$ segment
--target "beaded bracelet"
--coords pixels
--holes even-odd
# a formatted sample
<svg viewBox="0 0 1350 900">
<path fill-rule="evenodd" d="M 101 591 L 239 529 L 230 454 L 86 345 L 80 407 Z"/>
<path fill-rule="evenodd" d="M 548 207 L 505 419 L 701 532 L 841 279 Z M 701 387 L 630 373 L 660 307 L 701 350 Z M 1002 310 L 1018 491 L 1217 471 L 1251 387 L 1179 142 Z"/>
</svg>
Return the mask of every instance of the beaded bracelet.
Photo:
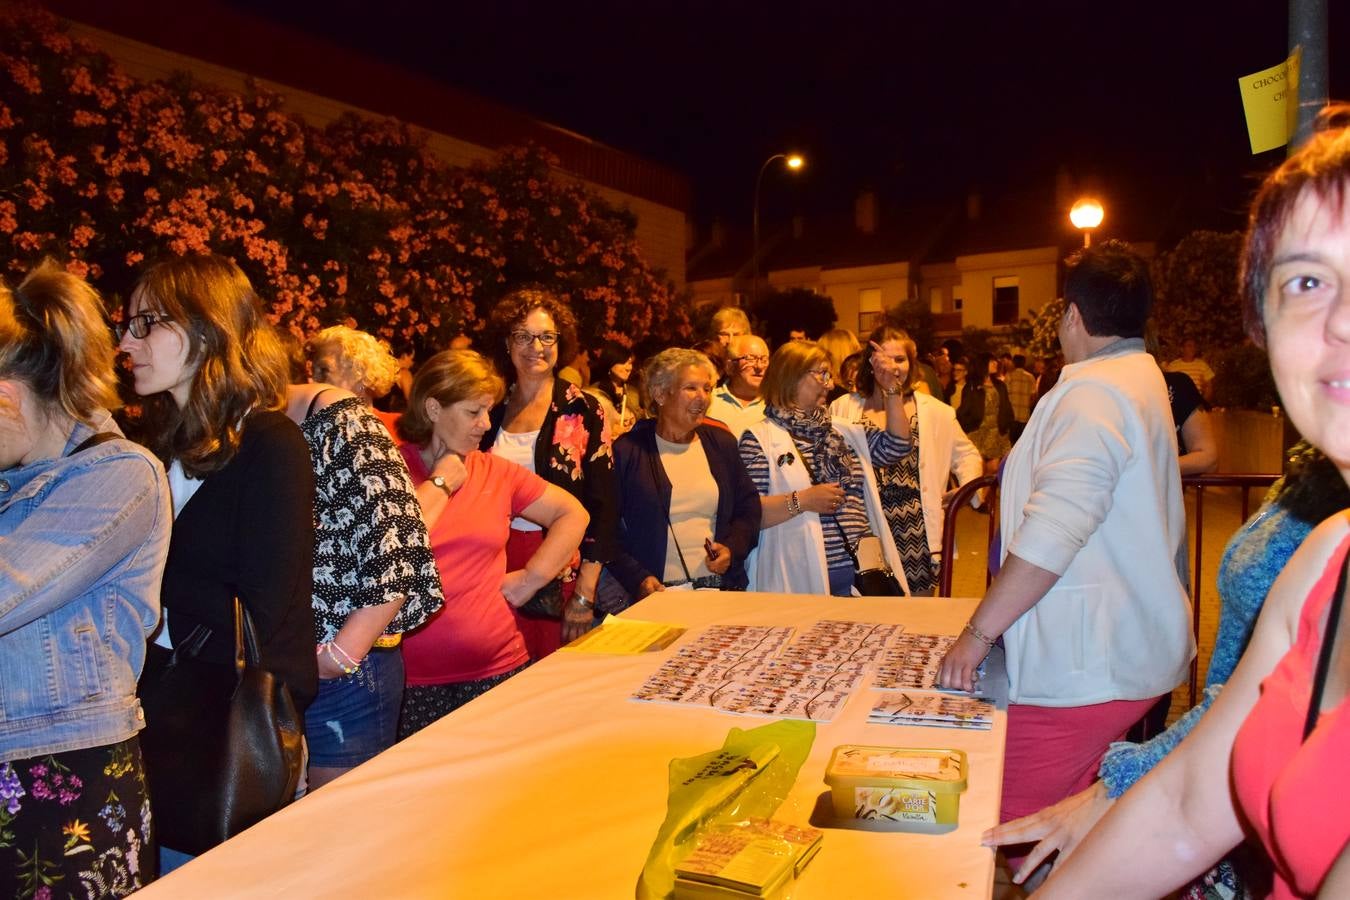
<svg viewBox="0 0 1350 900">
<path fill-rule="evenodd" d="M 972 621 L 968 621 L 963 629 L 988 647 L 993 648 L 996 639 L 990 637 L 975 626 Z"/>
<path fill-rule="evenodd" d="M 797 516 L 801 511 L 801 507 L 797 491 L 793 490 L 787 502 L 787 511 L 790 516 Z"/>
</svg>

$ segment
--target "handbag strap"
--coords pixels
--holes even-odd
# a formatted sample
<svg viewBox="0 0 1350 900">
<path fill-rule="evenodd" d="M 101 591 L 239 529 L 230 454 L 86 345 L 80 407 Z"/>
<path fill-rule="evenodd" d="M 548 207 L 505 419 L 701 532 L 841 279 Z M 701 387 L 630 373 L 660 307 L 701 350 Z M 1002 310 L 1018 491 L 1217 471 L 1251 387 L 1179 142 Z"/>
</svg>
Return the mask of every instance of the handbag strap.
<svg viewBox="0 0 1350 900">
<path fill-rule="evenodd" d="M 829 518 L 838 532 L 845 550 L 853 564 L 855 571 L 859 570 L 859 563 L 855 548 L 849 541 L 838 519 L 837 514 L 830 514 Z M 796 453 L 803 466 L 813 487 L 818 484 L 812 471 L 794 437 L 789 432 L 789 438 Z"/>
<path fill-rule="evenodd" d="M 1350 554 L 1347 554 L 1341 569 L 1324 632 L 1304 727 L 1303 738 L 1305 742 L 1314 730 L 1320 715 L 1320 709 L 1326 681 L 1328 674 L 1339 621 L 1347 586 L 1347 574 L 1350 570 Z"/>
<path fill-rule="evenodd" d="M 105 442 L 117 439 L 119 435 L 109 432 L 98 432 L 91 435 L 77 446 L 71 450 L 70 455 L 72 456 Z"/>
<path fill-rule="evenodd" d="M 242 677 L 245 668 L 260 666 L 260 651 L 255 627 L 250 614 L 236 594 L 233 600 L 233 632 L 235 649 L 234 664 L 237 676 Z M 173 649 L 170 665 L 176 664 L 182 657 L 193 658 L 199 655 L 213 633 L 209 626 L 202 624 L 196 626 L 183 641 L 176 643 Z"/>
<path fill-rule="evenodd" d="M 670 517 L 669 504 L 666 504 L 663 509 L 674 549 L 686 579 L 690 584 L 694 580 L 688 568 L 673 528 L 673 523 Z M 656 464 L 656 455 L 659 455 L 659 447 L 656 454 L 649 457 L 649 464 L 652 471 L 653 480 L 659 492 L 660 480 Z M 653 437 L 655 442 L 656 435 L 653 430 Z M 673 494 L 673 482 L 672 484 L 672 496 Z"/>
</svg>

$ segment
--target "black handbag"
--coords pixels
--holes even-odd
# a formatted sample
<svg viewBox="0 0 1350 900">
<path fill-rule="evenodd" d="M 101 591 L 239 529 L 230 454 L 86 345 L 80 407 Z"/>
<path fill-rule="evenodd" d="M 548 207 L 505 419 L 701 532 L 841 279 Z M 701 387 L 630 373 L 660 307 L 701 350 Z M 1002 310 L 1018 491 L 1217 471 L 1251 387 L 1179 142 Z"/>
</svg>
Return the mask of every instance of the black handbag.
<svg viewBox="0 0 1350 900">
<path fill-rule="evenodd" d="M 873 535 L 865 535 L 856 546 L 849 543 L 847 536 L 835 515 L 828 516 L 837 530 L 844 547 L 852 562 L 855 573 L 854 584 L 861 596 L 904 596 L 905 593 L 891 569 L 887 566 L 880 550 L 880 539 Z M 875 553 L 869 553 L 869 557 L 875 558 L 875 564 L 866 569 L 862 568 L 857 550 L 863 543 L 874 540 L 878 545 Z M 818 483 L 794 439 L 793 445 L 808 477 L 813 485 Z"/>
<path fill-rule="evenodd" d="M 147 725 L 140 735 L 155 827 L 160 845 L 191 854 L 200 854 L 284 807 L 293 799 L 301 776 L 303 724 L 288 687 L 276 675 L 260 666 L 257 638 L 251 618 L 238 597 L 234 601 L 235 664 L 210 663 L 197 657 L 212 634 L 207 626 L 198 626 L 173 651 L 166 665 L 140 688 Z"/>
<path fill-rule="evenodd" d="M 525 604 L 517 608 L 517 612 L 524 617 L 532 619 L 544 619 L 561 620 L 565 603 L 563 595 L 563 581 L 561 577 L 557 577 L 538 590 Z"/>
</svg>

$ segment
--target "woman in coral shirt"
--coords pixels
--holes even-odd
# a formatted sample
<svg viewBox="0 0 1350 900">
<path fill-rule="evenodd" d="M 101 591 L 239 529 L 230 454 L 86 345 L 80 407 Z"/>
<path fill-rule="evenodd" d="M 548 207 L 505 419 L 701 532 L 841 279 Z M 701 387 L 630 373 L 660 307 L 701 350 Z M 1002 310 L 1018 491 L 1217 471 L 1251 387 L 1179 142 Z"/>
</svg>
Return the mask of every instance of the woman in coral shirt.
<svg viewBox="0 0 1350 900">
<path fill-rule="evenodd" d="M 503 381 L 484 357 L 470 350 L 452 350 L 435 355 L 417 373 L 400 429 L 411 441 L 400 446 L 415 485 L 442 581 L 446 605 L 403 640 L 407 681 L 399 737 L 418 731 L 519 671 L 529 661 L 524 641 L 511 613 L 554 577 L 580 545 L 589 517 L 573 496 L 504 458 L 477 450 L 489 423 L 489 412 L 504 393 Z M 522 567 L 508 572 L 506 547 L 512 518 L 521 517 L 545 528 L 545 536 Z"/>
</svg>

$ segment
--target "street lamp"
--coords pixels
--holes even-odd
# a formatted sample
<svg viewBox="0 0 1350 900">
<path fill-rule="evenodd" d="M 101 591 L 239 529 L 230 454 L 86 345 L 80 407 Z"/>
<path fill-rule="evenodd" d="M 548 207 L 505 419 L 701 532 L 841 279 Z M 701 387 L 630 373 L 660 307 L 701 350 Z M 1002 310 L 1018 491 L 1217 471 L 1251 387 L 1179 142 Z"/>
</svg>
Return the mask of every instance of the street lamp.
<svg viewBox="0 0 1350 900">
<path fill-rule="evenodd" d="M 1070 212 L 1069 216 L 1073 225 L 1084 232 L 1084 248 L 1090 247 L 1091 237 L 1091 230 L 1097 228 L 1102 223 L 1104 216 L 1104 210 L 1100 202 L 1093 198 L 1082 198 L 1075 203 Z"/>
<path fill-rule="evenodd" d="M 765 172 L 771 163 L 780 159 L 784 160 L 787 168 L 792 171 L 798 171 L 804 166 L 804 158 L 798 154 L 789 154 L 779 153 L 771 156 L 761 165 L 755 183 L 753 213 L 752 240 L 752 256 L 753 274 L 751 298 L 752 305 L 757 298 L 759 265 L 759 198 L 761 182 Z"/>
</svg>

